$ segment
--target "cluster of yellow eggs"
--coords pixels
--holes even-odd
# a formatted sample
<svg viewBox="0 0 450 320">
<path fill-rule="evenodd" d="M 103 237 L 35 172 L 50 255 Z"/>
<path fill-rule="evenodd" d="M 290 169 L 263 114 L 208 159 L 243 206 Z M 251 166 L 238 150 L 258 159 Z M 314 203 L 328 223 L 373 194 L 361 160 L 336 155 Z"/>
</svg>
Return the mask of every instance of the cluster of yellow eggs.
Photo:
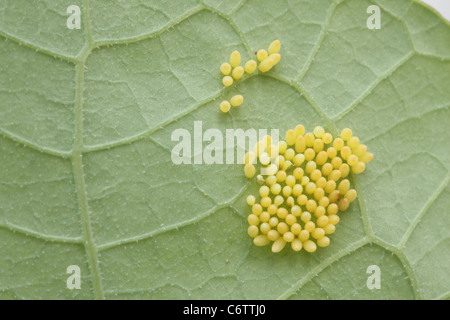
<svg viewBox="0 0 450 320">
<path fill-rule="evenodd" d="M 242 68 L 241 64 L 241 55 L 239 51 L 233 51 L 230 56 L 229 63 L 225 62 L 220 66 L 220 70 L 223 76 L 222 81 L 223 85 L 227 87 L 231 86 L 236 81 L 241 80 L 245 73 L 250 74 L 254 73 L 257 67 L 260 72 L 267 72 L 280 61 L 281 57 L 279 53 L 281 48 L 281 44 L 279 40 L 274 40 L 269 46 L 268 50 L 263 49 L 257 50 L 256 56 L 259 63 L 252 59 L 248 60 Z M 220 103 L 220 111 L 227 114 L 231 108 L 231 106 L 236 107 L 243 103 L 243 95 L 236 95 L 231 98 L 230 101 L 225 100 Z"/>
<path fill-rule="evenodd" d="M 246 153 L 244 171 L 245 177 L 252 179 L 256 173 L 255 164 L 259 162 L 265 176 L 257 175 L 257 180 L 261 185 L 258 196 L 251 195 L 247 196 L 247 204 L 252 207 L 248 219 L 248 233 L 256 246 L 272 245 L 272 252 L 280 252 L 289 242 L 294 251 L 304 250 L 308 252 L 316 252 L 317 246 L 326 247 L 331 243 L 328 235 L 333 234 L 340 219 L 338 214 L 348 209 L 350 203 L 354 201 L 357 195 L 356 190 L 352 189 L 348 178 L 349 173 L 358 174 L 365 170 L 365 164 L 372 160 L 373 154 L 367 151 L 367 146 L 360 143 L 359 138 L 352 135 L 352 131 L 347 128 L 343 129 L 339 137 L 335 138 L 318 125 L 312 132 L 305 133 L 304 125 L 299 125 L 287 131 L 285 140 L 273 146 L 271 136 L 266 136 L 256 144 L 254 150 Z"/>
</svg>

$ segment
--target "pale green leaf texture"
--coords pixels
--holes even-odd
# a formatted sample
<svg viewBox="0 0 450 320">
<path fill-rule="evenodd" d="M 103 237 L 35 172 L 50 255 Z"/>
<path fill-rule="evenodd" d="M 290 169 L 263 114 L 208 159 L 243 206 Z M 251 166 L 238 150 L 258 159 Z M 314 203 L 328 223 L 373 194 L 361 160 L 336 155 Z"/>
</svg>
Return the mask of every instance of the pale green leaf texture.
<svg viewBox="0 0 450 320">
<path fill-rule="evenodd" d="M 313 0 L 260 1 L 256 0 L 90 1 L 70 1 L 82 8 L 82 29 L 70 30 L 66 27 L 67 1 L 0 0 L 0 299 L 180 298 L 323 299 L 444 299 L 450 296 L 450 193 L 449 184 L 450 156 L 449 113 L 450 97 L 450 32 L 448 23 L 426 6 L 411 0 Z M 203 121 L 203 128 L 280 129 L 281 133 L 301 122 L 310 130 L 319 123 L 335 134 L 348 125 L 376 156 L 364 174 L 352 178 L 360 197 L 343 216 L 330 246 L 313 254 L 286 249 L 278 255 L 253 245 L 247 233 L 245 196 L 258 187 L 244 178 L 241 165 L 176 165 L 171 162 L 172 131 L 184 127 L 192 133 L 194 121 Z M 218 69 L 233 50 L 241 50 L 244 62 L 275 39 L 282 41 L 282 60 L 269 74 L 252 76 L 229 89 L 223 89 Z M 218 103 L 236 93 L 244 94 L 245 103 L 228 115 L 218 113 Z M 381 7 L 382 26 L 379 31 L 366 28 L 367 6 L 374 4 Z M 79 265 L 83 283 L 80 290 L 66 289 L 67 266 Z M 368 265 L 381 267 L 381 290 L 370 290 L 366 287 Z"/>
</svg>

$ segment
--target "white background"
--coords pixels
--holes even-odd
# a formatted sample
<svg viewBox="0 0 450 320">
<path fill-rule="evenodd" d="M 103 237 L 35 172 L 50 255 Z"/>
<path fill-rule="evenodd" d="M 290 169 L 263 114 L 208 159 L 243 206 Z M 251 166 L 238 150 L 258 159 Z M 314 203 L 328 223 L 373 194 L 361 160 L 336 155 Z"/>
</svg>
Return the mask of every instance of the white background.
<svg viewBox="0 0 450 320">
<path fill-rule="evenodd" d="M 440 13 L 446 20 L 450 21 L 450 0 L 423 0 L 421 1 L 432 7 Z"/>
</svg>

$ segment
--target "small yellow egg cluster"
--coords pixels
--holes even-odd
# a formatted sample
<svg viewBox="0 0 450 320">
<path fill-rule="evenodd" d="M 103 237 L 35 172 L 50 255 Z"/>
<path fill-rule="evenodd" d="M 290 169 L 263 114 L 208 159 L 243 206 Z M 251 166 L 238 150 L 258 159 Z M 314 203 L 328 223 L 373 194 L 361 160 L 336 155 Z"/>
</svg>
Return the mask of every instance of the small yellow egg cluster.
<svg viewBox="0 0 450 320">
<path fill-rule="evenodd" d="M 269 46 L 268 50 L 262 49 L 258 50 L 256 54 L 259 64 L 258 68 L 260 72 L 267 72 L 272 69 L 275 65 L 279 63 L 281 56 L 279 53 L 281 48 L 281 42 L 278 40 L 274 40 Z"/>
<path fill-rule="evenodd" d="M 280 61 L 281 57 L 279 53 L 281 46 L 280 40 L 275 40 L 270 45 L 267 51 L 263 49 L 259 50 L 256 55 L 259 63 L 252 59 L 248 60 L 242 68 L 241 63 L 241 56 L 240 52 L 236 50 L 231 53 L 229 63 L 225 62 L 220 66 L 220 70 L 223 76 L 222 81 L 223 85 L 227 87 L 232 86 L 234 82 L 242 79 L 244 75 L 244 72 L 248 74 L 253 74 L 257 67 L 262 72 L 267 72 Z M 226 113 L 230 112 L 231 106 L 236 107 L 243 103 L 243 95 L 236 95 L 231 98 L 230 101 L 225 100 L 221 102 L 219 108 L 221 112 Z"/>
<path fill-rule="evenodd" d="M 236 50 L 231 53 L 229 61 L 224 63 L 220 66 L 220 70 L 223 76 L 222 83 L 227 87 L 231 86 L 235 82 L 233 81 L 238 81 L 242 79 L 244 72 L 251 74 L 255 71 L 257 65 L 255 60 L 251 60 L 247 61 L 244 67 L 241 66 L 241 55 L 239 51 Z"/>
<path fill-rule="evenodd" d="M 246 177 L 250 179 L 256 175 L 255 163 L 260 163 L 265 170 L 265 177 L 258 175 L 257 180 L 260 185 L 258 199 L 253 195 L 247 196 L 247 204 L 252 207 L 248 219 L 248 233 L 256 246 L 264 246 L 272 243 L 272 252 L 279 252 L 289 243 L 294 251 L 304 250 L 311 253 L 316 251 L 318 247 L 327 247 L 330 243 L 329 235 L 333 234 L 339 221 L 339 213 L 347 210 L 351 202 L 355 200 L 357 195 L 356 190 L 351 188 L 350 182 L 347 178 L 350 173 L 359 174 L 365 170 L 365 164 L 372 160 L 373 154 L 367 151 L 367 146 L 360 143 L 358 137 L 352 135 L 352 131 L 347 128 L 343 129 L 339 137 L 335 138 L 318 125 L 312 132 L 306 133 L 303 125 L 298 125 L 293 129 L 286 131 L 286 139 L 273 146 L 271 136 L 266 136 L 256 144 L 254 150 L 246 153 L 244 171 Z"/>
</svg>

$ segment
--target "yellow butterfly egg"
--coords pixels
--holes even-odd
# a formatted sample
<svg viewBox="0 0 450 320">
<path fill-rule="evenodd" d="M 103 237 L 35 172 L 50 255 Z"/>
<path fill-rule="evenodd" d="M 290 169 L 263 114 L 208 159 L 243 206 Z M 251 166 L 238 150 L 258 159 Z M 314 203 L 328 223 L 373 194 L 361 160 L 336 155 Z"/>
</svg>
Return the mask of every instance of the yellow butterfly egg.
<svg viewBox="0 0 450 320">
<path fill-rule="evenodd" d="M 315 223 L 311 221 L 307 221 L 309 222 L 305 223 L 304 229 L 308 231 L 311 234 L 315 229 Z"/>
<path fill-rule="evenodd" d="M 296 179 L 297 180 L 303 179 L 302 178 L 304 174 L 304 172 L 302 168 L 296 168 L 295 170 L 294 168 L 293 174 Z"/>
<path fill-rule="evenodd" d="M 269 153 L 264 152 L 260 155 L 259 159 L 261 164 L 266 165 L 268 165 L 270 163 L 271 159 L 269 155 L 267 154 Z"/>
<path fill-rule="evenodd" d="M 314 170 L 318 167 L 317 166 L 316 162 L 312 161 L 308 161 L 305 166 L 305 171 L 308 175 L 309 174 Z"/>
<path fill-rule="evenodd" d="M 270 54 L 279 53 L 281 48 L 281 42 L 279 40 L 275 40 L 269 45 L 268 52 Z"/>
<path fill-rule="evenodd" d="M 334 159 L 337 155 L 337 149 L 333 147 L 329 147 L 327 150 L 327 155 L 329 159 Z"/>
<path fill-rule="evenodd" d="M 287 232 L 283 235 L 283 239 L 287 242 L 291 242 L 293 241 L 295 237 L 293 233 L 289 231 Z"/>
<path fill-rule="evenodd" d="M 302 241 L 299 240 L 299 239 L 295 239 L 291 242 L 291 246 L 292 250 L 296 251 L 297 252 L 301 251 L 303 246 Z"/>
<path fill-rule="evenodd" d="M 361 161 L 358 162 L 358 163 L 351 167 L 352 168 L 352 172 L 356 174 L 362 173 L 365 169 L 365 163 Z"/>
<path fill-rule="evenodd" d="M 330 239 L 328 237 L 324 236 L 324 237 L 318 240 L 317 241 L 317 246 L 321 247 L 325 247 L 329 246 L 330 242 Z"/>
<path fill-rule="evenodd" d="M 280 222 L 277 227 L 277 231 L 282 235 L 286 234 L 285 233 L 289 231 L 289 227 L 286 223 L 282 222 Z"/>
<path fill-rule="evenodd" d="M 294 145 L 296 140 L 296 135 L 294 130 L 290 129 L 286 132 L 286 133 L 285 137 L 287 145 L 290 146 Z"/>
<path fill-rule="evenodd" d="M 333 138 L 333 136 L 329 133 L 325 133 L 322 138 L 322 139 L 325 145 L 326 144 L 330 144 L 332 142 Z"/>
<path fill-rule="evenodd" d="M 322 177 L 321 171 L 318 169 L 316 169 L 312 171 L 310 175 L 310 179 L 315 182 Z"/>
<path fill-rule="evenodd" d="M 277 195 L 281 192 L 281 185 L 277 183 L 275 184 L 274 185 L 270 187 L 270 190 L 272 194 Z"/>
<path fill-rule="evenodd" d="M 334 233 L 336 228 L 334 224 L 330 223 L 323 227 L 323 228 L 325 232 L 325 234 L 332 234 Z"/>
<path fill-rule="evenodd" d="M 312 212 L 314 212 L 316 210 L 317 206 L 317 204 L 315 200 L 310 199 L 310 200 L 307 201 L 306 206 L 307 211 Z"/>
<path fill-rule="evenodd" d="M 280 155 L 284 154 L 287 148 L 287 144 L 286 141 L 279 141 L 277 145 L 278 146 L 278 150 Z"/>
<path fill-rule="evenodd" d="M 260 228 L 261 234 L 262 232 L 265 236 L 271 229 L 271 228 L 269 224 L 267 223 L 263 223 L 260 226 Z"/>
<path fill-rule="evenodd" d="M 332 214 L 334 215 L 329 215 L 329 223 L 335 225 L 337 225 L 339 223 L 340 219 L 338 215 L 336 214 Z"/>
<path fill-rule="evenodd" d="M 357 155 L 358 157 L 359 158 L 363 156 L 366 152 L 367 150 L 367 146 L 363 144 L 359 144 L 356 148 L 352 150 L 353 154 Z"/>
<path fill-rule="evenodd" d="M 230 102 L 231 106 L 235 107 L 239 106 L 243 103 L 244 99 L 242 95 L 237 95 L 233 96 L 230 100 Z"/>
<path fill-rule="evenodd" d="M 334 180 L 336 183 L 341 177 L 341 172 L 338 170 L 333 170 L 328 177 L 329 180 Z"/>
<path fill-rule="evenodd" d="M 325 215 L 323 215 L 319 217 L 316 222 L 317 226 L 321 227 L 321 228 L 326 226 L 326 224 L 327 226 L 329 222 L 329 218 Z"/>
<path fill-rule="evenodd" d="M 276 176 L 278 184 L 279 183 L 284 182 L 287 176 L 285 171 L 283 170 L 281 170 L 277 172 L 275 176 Z"/>
<path fill-rule="evenodd" d="M 256 200 L 254 196 L 253 195 L 249 195 L 246 200 L 247 204 L 251 206 L 253 206 L 254 205 Z"/>
<path fill-rule="evenodd" d="M 277 253 L 281 251 L 285 246 L 286 245 L 286 241 L 282 238 L 280 238 L 273 242 L 271 250 L 273 251 L 271 252 Z"/>
<path fill-rule="evenodd" d="M 316 138 L 322 138 L 324 136 L 325 132 L 324 128 L 320 126 L 316 126 L 313 130 L 313 133 Z"/>
<path fill-rule="evenodd" d="M 348 208 L 350 203 L 349 199 L 345 198 L 342 198 L 339 202 L 338 207 L 340 211 L 346 211 Z"/>
<path fill-rule="evenodd" d="M 267 211 L 263 211 L 259 217 L 260 221 L 263 222 L 268 222 L 270 219 L 270 215 Z"/>
<path fill-rule="evenodd" d="M 247 61 L 244 67 L 244 69 L 247 74 L 251 74 L 255 71 L 257 66 L 257 62 L 256 61 L 252 59 L 252 60 Z"/>
<path fill-rule="evenodd" d="M 305 205 L 306 205 L 308 199 L 306 195 L 302 194 L 303 195 L 298 196 L 297 201 L 298 204 L 302 206 Z"/>
<path fill-rule="evenodd" d="M 267 238 L 272 241 L 275 241 L 280 238 L 280 233 L 279 235 L 278 231 L 274 230 L 270 230 L 267 234 Z"/>
<path fill-rule="evenodd" d="M 222 101 L 220 104 L 219 108 L 222 113 L 228 113 L 231 107 L 231 106 L 230 102 L 226 101 Z"/>
<path fill-rule="evenodd" d="M 250 225 L 248 228 L 248 235 L 252 238 L 254 238 L 259 234 L 259 230 L 257 226 L 255 225 Z"/>
<path fill-rule="evenodd" d="M 304 250 L 310 253 L 312 253 L 316 251 L 317 249 L 317 247 L 315 243 L 311 240 L 306 240 L 308 241 L 303 242 L 303 246 Z"/>
<path fill-rule="evenodd" d="M 301 221 L 305 222 L 303 223 L 309 223 L 307 222 L 311 221 L 311 213 L 307 211 L 304 211 L 301 215 Z"/>
<path fill-rule="evenodd" d="M 295 166 L 299 166 L 302 165 L 302 164 L 305 160 L 305 155 L 300 153 L 295 155 L 292 161 Z"/>
<path fill-rule="evenodd" d="M 302 230 L 298 236 L 298 239 L 303 242 L 307 241 L 309 239 L 310 235 L 309 231 L 305 230 Z"/>
<path fill-rule="evenodd" d="M 314 199 L 317 201 L 319 201 L 325 196 L 325 192 L 323 188 L 316 188 L 313 194 L 314 194 Z"/>
<path fill-rule="evenodd" d="M 358 158 L 356 155 L 353 154 L 348 157 L 347 162 L 349 166 L 353 166 L 357 164 L 359 159 Z"/>
<path fill-rule="evenodd" d="M 287 149 L 284 155 L 285 159 L 290 161 L 291 159 L 292 161 L 296 154 L 294 150 L 295 149 L 290 148 L 288 149 Z"/>
<path fill-rule="evenodd" d="M 288 210 L 285 208 L 278 208 L 277 213 L 278 218 L 283 219 L 285 219 L 286 218 L 288 214 Z"/>
<path fill-rule="evenodd" d="M 325 215 L 326 211 L 326 209 L 322 206 L 317 206 L 316 210 L 314 211 L 314 215 L 316 218 L 320 218 L 320 217 Z"/>
<path fill-rule="evenodd" d="M 350 201 L 351 202 L 352 202 L 356 199 L 357 195 L 357 193 L 355 189 L 351 189 L 351 191 L 350 189 L 347 193 L 346 192 L 344 197 Z"/>
<path fill-rule="evenodd" d="M 262 73 L 266 72 L 270 71 L 270 70 L 274 65 L 274 61 L 271 59 L 267 58 L 261 62 L 258 67 L 259 71 L 264 72 Z"/>
<path fill-rule="evenodd" d="M 247 219 L 250 226 L 251 225 L 259 225 L 260 221 L 260 220 L 257 215 L 254 214 L 250 214 Z"/>
<path fill-rule="evenodd" d="M 230 56 L 230 63 L 231 67 L 235 68 L 239 66 L 241 62 L 241 56 L 239 51 L 233 51 Z"/>
<path fill-rule="evenodd" d="M 266 185 L 270 187 L 274 185 L 277 181 L 276 182 L 276 177 L 274 176 L 268 176 L 265 181 Z"/>
<path fill-rule="evenodd" d="M 319 151 L 317 155 L 315 160 L 318 166 L 319 165 L 324 165 L 328 159 L 328 157 L 327 152 L 323 151 Z"/>
<path fill-rule="evenodd" d="M 224 63 L 220 66 L 220 70 L 223 75 L 225 75 L 225 76 L 230 74 L 232 68 L 230 64 L 228 63 Z"/>
<path fill-rule="evenodd" d="M 315 239 L 320 239 L 324 237 L 325 236 L 325 232 L 324 229 L 320 228 L 316 228 L 311 232 L 311 236 Z"/>
<path fill-rule="evenodd" d="M 325 192 L 329 194 L 336 189 L 336 181 L 335 181 L 331 179 L 326 182 L 328 183 L 326 183 L 324 188 Z"/>
<path fill-rule="evenodd" d="M 252 213 L 258 216 L 263 212 L 263 209 L 261 205 L 259 204 L 254 204 L 252 207 Z"/>
<path fill-rule="evenodd" d="M 277 205 L 273 204 L 272 204 L 267 208 L 267 212 L 270 214 L 268 215 L 275 215 L 278 209 Z"/>
<path fill-rule="evenodd" d="M 268 58 L 266 59 L 270 59 L 272 62 L 273 66 L 277 65 L 281 59 L 281 55 L 277 53 L 273 53 L 275 54 L 270 54 Z"/>
<path fill-rule="evenodd" d="M 292 175 L 288 175 L 286 178 L 285 182 L 287 186 L 292 187 L 295 185 L 296 181 L 295 177 Z"/>
<path fill-rule="evenodd" d="M 291 211 L 292 215 L 294 215 L 296 217 L 300 216 L 302 212 L 300 207 L 298 205 L 294 205 L 293 207 L 292 205 Z"/>
<path fill-rule="evenodd" d="M 331 160 L 331 163 L 334 169 L 339 169 L 343 162 L 341 158 L 340 157 L 336 157 Z"/>
<path fill-rule="evenodd" d="M 232 77 L 228 76 L 224 76 L 222 80 L 223 85 L 227 87 L 231 86 L 233 83 L 234 82 Z"/>
<path fill-rule="evenodd" d="M 275 196 L 273 204 L 278 207 L 279 206 L 284 202 L 284 200 L 283 196 L 279 195 L 278 195 L 276 196 Z M 280 192 L 281 190 L 281 185 L 280 187 Z"/>
<path fill-rule="evenodd" d="M 305 187 L 305 192 L 308 194 L 313 194 L 316 189 L 316 184 L 313 182 L 309 182 Z"/>
<path fill-rule="evenodd" d="M 258 49 L 256 56 L 258 60 L 258 61 L 262 62 L 264 60 L 269 56 L 267 51 L 264 49 L 260 49 L 259 51 Z"/>
<path fill-rule="evenodd" d="M 320 206 L 326 208 L 327 208 L 328 204 L 329 206 L 330 201 L 328 197 L 325 196 L 321 198 L 318 203 L 319 205 Z"/>
<path fill-rule="evenodd" d="M 322 140 L 320 139 L 316 139 L 313 144 L 313 148 L 316 153 L 318 153 L 322 151 L 323 151 L 324 147 L 324 144 Z"/>
<path fill-rule="evenodd" d="M 307 147 L 312 147 L 314 143 L 315 139 L 313 134 L 312 133 L 308 133 L 304 135 L 306 146 Z"/>
<path fill-rule="evenodd" d="M 341 194 L 346 194 L 348 191 L 350 187 L 350 181 L 347 179 L 345 179 L 341 181 L 338 186 L 338 189 Z"/>
<path fill-rule="evenodd" d="M 352 150 L 357 148 L 358 147 L 360 142 L 358 137 L 354 136 L 352 136 L 347 142 L 347 146 L 349 146 Z"/>
<path fill-rule="evenodd" d="M 363 154 L 360 160 L 365 163 L 367 163 L 371 161 L 372 161 L 374 155 L 372 153 L 368 152 L 367 152 Z"/>
<path fill-rule="evenodd" d="M 292 193 L 292 189 L 291 187 L 286 185 L 286 186 L 283 187 L 282 192 L 282 193 L 285 198 L 289 197 Z"/>
<path fill-rule="evenodd" d="M 348 128 L 346 128 L 342 130 L 340 136 L 343 141 L 348 141 L 352 136 L 352 130 Z"/>
<path fill-rule="evenodd" d="M 305 159 L 306 161 L 310 161 L 314 159 L 315 155 L 315 153 L 314 149 L 310 148 L 309 148 L 305 150 L 304 155 L 305 155 Z"/>
<path fill-rule="evenodd" d="M 333 142 L 333 148 L 337 150 L 338 151 L 340 151 L 344 145 L 344 140 L 340 138 L 336 138 Z"/>
<path fill-rule="evenodd" d="M 303 153 L 305 151 L 306 147 L 306 143 L 305 139 L 302 135 L 298 135 L 295 141 L 295 151 L 298 153 Z"/>
<path fill-rule="evenodd" d="M 303 135 L 305 132 L 305 127 L 302 125 L 300 124 L 296 126 L 294 130 L 296 135 L 296 137 L 303 136 Z"/>
<path fill-rule="evenodd" d="M 334 203 L 330 204 L 327 208 L 327 212 L 328 216 L 336 215 L 338 211 L 338 205 Z"/>
<path fill-rule="evenodd" d="M 244 72 L 244 68 L 241 66 L 237 66 L 239 67 L 234 68 L 232 72 L 232 76 L 234 80 L 240 80 L 243 76 Z"/>
<path fill-rule="evenodd" d="M 286 223 L 291 226 L 292 225 L 297 222 L 297 218 L 292 214 L 288 214 L 286 218 L 285 219 Z"/>
<path fill-rule="evenodd" d="M 267 186 L 262 186 L 261 188 L 260 186 L 259 193 L 261 197 L 267 197 L 269 195 L 270 191 L 269 187 Z"/>
<path fill-rule="evenodd" d="M 333 190 L 333 191 L 329 193 L 328 197 L 331 203 L 334 203 L 338 201 L 340 196 L 340 192 L 337 190 Z"/>
<path fill-rule="evenodd" d="M 249 179 L 253 178 L 256 172 L 256 169 L 254 165 L 252 164 L 246 164 L 244 167 L 244 172 L 245 176 Z"/>
<path fill-rule="evenodd" d="M 272 201 L 270 197 L 266 196 L 262 198 L 260 202 L 262 207 L 265 208 L 269 207 L 272 203 Z"/>
<path fill-rule="evenodd" d="M 270 242 L 270 241 L 266 235 L 259 235 L 254 238 L 253 243 L 257 246 L 265 246 L 269 244 Z"/>
<path fill-rule="evenodd" d="M 333 168 L 332 164 L 330 163 L 326 163 L 322 166 L 321 171 L 324 176 L 327 176 L 332 172 Z"/>
<path fill-rule="evenodd" d="M 293 196 L 297 197 L 301 195 L 303 191 L 303 187 L 299 184 L 295 184 L 292 188 L 292 192 Z"/>
<path fill-rule="evenodd" d="M 341 173 L 341 178 L 346 178 L 348 175 L 350 171 L 350 168 L 348 164 L 343 163 L 339 168 L 339 170 Z"/>
<path fill-rule="evenodd" d="M 303 176 L 300 182 L 300 183 L 302 186 L 306 186 L 310 181 L 310 180 L 307 176 Z"/>
</svg>

